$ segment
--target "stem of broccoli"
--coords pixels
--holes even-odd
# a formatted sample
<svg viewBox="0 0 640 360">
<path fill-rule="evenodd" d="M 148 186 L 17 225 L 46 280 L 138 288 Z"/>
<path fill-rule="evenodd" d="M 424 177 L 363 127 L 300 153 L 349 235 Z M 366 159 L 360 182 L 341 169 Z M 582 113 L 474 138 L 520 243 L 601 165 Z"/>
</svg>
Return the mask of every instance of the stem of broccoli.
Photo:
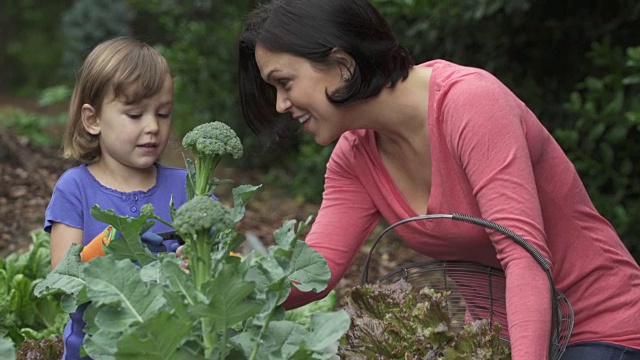
<svg viewBox="0 0 640 360">
<path fill-rule="evenodd" d="M 210 275 L 211 261 L 211 254 L 213 247 L 213 242 L 210 238 L 210 232 L 206 231 L 198 233 L 192 244 L 193 244 L 192 254 L 190 257 L 190 270 L 193 277 L 194 284 L 197 290 L 201 291 L 203 286 L 208 280 Z M 209 318 L 200 318 L 202 328 L 205 357 L 209 358 L 214 349 L 215 339 L 215 333 L 209 332 L 213 321 Z"/>
<path fill-rule="evenodd" d="M 254 348 L 250 357 L 250 360 L 256 360 L 260 346 L 263 338 L 274 315 L 276 307 L 273 307 L 269 313 L 266 318 L 257 340 Z M 294 252 L 296 244 L 300 237 L 307 223 L 303 223 L 305 224 L 301 224 L 295 233 L 289 244 L 289 251 L 291 255 Z M 286 286 L 291 286 L 290 283 L 289 276 L 285 276 L 277 282 L 275 289 L 281 289 Z M 291 256 L 290 254 L 289 259 L 291 261 Z"/>
<path fill-rule="evenodd" d="M 263 337 L 266 332 L 269 325 L 274 315 L 274 309 L 272 309 L 272 310 L 268 315 L 265 320 L 264 324 L 261 330 L 257 340 L 255 344 L 255 346 L 250 357 L 250 360 L 255 360 L 257 357 L 261 342 Z M 279 284 L 278 289 L 282 284 L 285 280 L 289 280 L 285 278 L 280 281 Z"/>
<path fill-rule="evenodd" d="M 194 156 L 195 160 L 196 174 L 196 196 L 201 195 L 207 196 L 211 195 L 211 188 L 210 184 L 213 172 L 222 159 L 222 156 L 201 156 L 197 155 Z"/>
</svg>

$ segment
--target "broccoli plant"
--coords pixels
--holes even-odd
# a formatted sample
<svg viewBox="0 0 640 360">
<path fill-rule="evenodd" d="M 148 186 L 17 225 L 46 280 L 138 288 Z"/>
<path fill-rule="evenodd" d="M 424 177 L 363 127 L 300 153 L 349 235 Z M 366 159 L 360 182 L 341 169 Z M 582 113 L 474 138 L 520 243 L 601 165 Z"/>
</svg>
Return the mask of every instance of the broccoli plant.
<svg viewBox="0 0 640 360">
<path fill-rule="evenodd" d="M 185 149 L 192 151 L 195 160 L 185 158 L 188 171 L 187 190 L 188 199 L 201 195 L 211 195 L 215 189 L 216 181 L 212 176 L 215 169 L 222 159 L 226 156 L 231 156 L 235 159 L 240 158 L 243 154 L 243 148 L 239 138 L 233 130 L 226 124 L 219 122 L 213 122 L 200 125 L 193 129 L 184 136 L 182 144 Z"/>
<path fill-rule="evenodd" d="M 308 327 L 286 319 L 283 303 L 294 286 L 302 291 L 323 291 L 331 274 L 324 258 L 298 238 L 311 219 L 301 222 L 287 221 L 274 234 L 275 244 L 265 253 L 252 253 L 242 258 L 231 255 L 230 250 L 239 247 L 245 238 L 234 229 L 244 215 L 246 203 L 259 186 L 242 185 L 232 189 L 233 207 L 228 207 L 210 196 L 215 188 L 211 168 L 215 168 L 224 154 L 241 154 L 241 147 L 228 127 L 213 122 L 212 126 L 198 127 L 185 137 L 185 144 L 196 144 L 195 162 L 186 162 L 191 168 L 186 187 L 192 189 L 187 202 L 176 209 L 172 205 L 171 220 L 158 218 L 151 205 L 144 206 L 138 218 L 118 216 L 113 211 L 95 206 L 90 210 L 94 217 L 115 227 L 122 237 L 113 240 L 105 250 L 106 255 L 83 264 L 79 256 L 82 247 L 73 245 L 59 265 L 35 289 L 38 296 L 63 293 L 62 304 L 66 311 L 75 311 L 82 303 L 87 305 L 84 315 L 86 336 L 83 350 L 95 360 L 106 359 L 329 359 L 335 356 L 336 344 L 349 327 L 350 320 L 345 311 L 312 314 Z M 172 226 L 185 242 L 184 253 L 188 259 L 187 271 L 182 270 L 182 260 L 173 253 L 152 254 L 140 241 L 140 232 L 158 220 Z M 200 136 L 210 140 L 199 142 Z"/>
</svg>

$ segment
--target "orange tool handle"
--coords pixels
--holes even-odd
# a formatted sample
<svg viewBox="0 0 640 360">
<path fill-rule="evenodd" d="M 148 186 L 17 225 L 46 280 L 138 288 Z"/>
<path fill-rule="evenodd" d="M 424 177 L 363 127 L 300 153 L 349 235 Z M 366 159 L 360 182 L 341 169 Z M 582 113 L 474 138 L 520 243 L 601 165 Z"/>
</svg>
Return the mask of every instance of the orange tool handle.
<svg viewBox="0 0 640 360">
<path fill-rule="evenodd" d="M 97 257 L 104 256 L 105 254 L 103 247 L 108 246 L 111 241 L 115 236 L 117 230 L 113 226 L 109 225 L 100 233 L 85 246 L 81 252 L 81 259 L 83 262 L 87 262 Z"/>
</svg>

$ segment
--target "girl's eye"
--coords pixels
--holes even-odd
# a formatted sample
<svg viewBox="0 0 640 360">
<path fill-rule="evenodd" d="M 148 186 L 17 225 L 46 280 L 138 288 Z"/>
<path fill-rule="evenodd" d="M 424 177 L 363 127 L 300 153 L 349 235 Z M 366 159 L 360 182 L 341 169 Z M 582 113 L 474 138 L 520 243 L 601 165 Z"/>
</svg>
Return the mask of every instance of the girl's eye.
<svg viewBox="0 0 640 360">
<path fill-rule="evenodd" d="M 169 118 L 171 115 L 171 113 L 158 113 L 157 116 L 161 118 Z"/>
<path fill-rule="evenodd" d="M 142 115 L 143 114 L 128 114 L 126 115 L 132 119 L 140 119 Z"/>
</svg>

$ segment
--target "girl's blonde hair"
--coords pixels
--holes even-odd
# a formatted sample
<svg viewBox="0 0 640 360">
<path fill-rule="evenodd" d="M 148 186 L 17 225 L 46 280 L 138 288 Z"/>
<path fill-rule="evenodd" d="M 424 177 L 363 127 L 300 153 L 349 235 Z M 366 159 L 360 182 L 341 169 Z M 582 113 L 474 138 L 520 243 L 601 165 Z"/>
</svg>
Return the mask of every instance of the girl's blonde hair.
<svg viewBox="0 0 640 360">
<path fill-rule="evenodd" d="M 95 161 L 101 153 L 97 135 L 93 135 L 86 131 L 83 125 L 81 111 L 83 104 L 90 104 L 99 115 L 106 95 L 113 94 L 114 99 L 124 98 L 126 103 L 134 103 L 148 98 L 158 93 L 162 88 L 167 75 L 171 75 L 170 69 L 165 58 L 151 46 L 141 41 L 126 37 L 122 37 L 103 42 L 96 46 L 89 54 L 76 75 L 76 80 L 69 107 L 68 120 L 63 140 L 64 157 L 87 162 Z"/>
</svg>

